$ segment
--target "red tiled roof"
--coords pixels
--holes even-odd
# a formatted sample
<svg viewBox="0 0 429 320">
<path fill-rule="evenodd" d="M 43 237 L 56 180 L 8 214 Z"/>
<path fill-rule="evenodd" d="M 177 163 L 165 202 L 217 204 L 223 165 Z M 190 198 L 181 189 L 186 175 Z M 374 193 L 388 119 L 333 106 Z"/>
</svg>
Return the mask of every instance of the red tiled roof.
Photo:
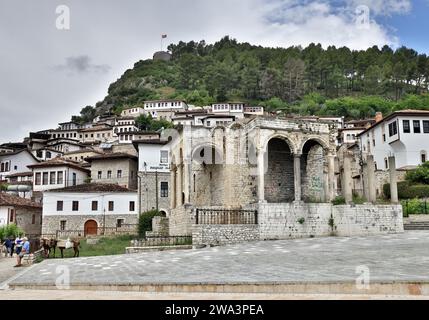
<svg viewBox="0 0 429 320">
<path fill-rule="evenodd" d="M 0 192 L 0 206 L 12 206 L 17 207 L 38 208 L 42 208 L 42 204 L 27 199 L 16 196 L 11 195 L 3 192 Z"/>
<path fill-rule="evenodd" d="M 138 159 L 137 156 L 132 155 L 127 153 L 123 153 L 119 152 L 121 153 L 107 153 L 93 156 L 86 158 L 85 157 L 85 161 L 90 162 L 97 160 L 120 159 L 125 159 L 123 158 L 136 160 Z"/>
<path fill-rule="evenodd" d="M 60 158 L 56 158 L 51 160 L 32 165 L 27 166 L 28 168 L 33 169 L 51 167 L 66 166 L 89 173 L 90 171 L 86 169 L 81 167 L 80 163 L 73 161 L 65 159 Z"/>
<path fill-rule="evenodd" d="M 22 177 L 29 176 L 33 176 L 33 172 L 31 171 L 27 172 L 21 172 L 13 174 L 7 176 L 7 178 Z"/>
</svg>

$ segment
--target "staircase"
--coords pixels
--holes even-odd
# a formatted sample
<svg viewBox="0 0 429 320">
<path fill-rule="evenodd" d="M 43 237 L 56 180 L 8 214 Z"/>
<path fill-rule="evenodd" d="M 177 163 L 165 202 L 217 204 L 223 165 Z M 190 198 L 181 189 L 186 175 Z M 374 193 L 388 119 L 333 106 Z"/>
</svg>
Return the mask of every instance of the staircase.
<svg viewBox="0 0 429 320">
<path fill-rule="evenodd" d="M 404 224 L 404 230 L 429 230 L 429 221 L 410 221 L 405 223 Z"/>
</svg>

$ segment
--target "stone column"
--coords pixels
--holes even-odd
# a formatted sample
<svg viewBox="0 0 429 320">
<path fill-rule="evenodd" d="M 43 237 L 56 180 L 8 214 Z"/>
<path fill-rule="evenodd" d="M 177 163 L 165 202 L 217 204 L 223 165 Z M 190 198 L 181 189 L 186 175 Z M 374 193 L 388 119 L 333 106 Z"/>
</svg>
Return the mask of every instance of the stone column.
<svg viewBox="0 0 429 320">
<path fill-rule="evenodd" d="M 335 197 L 335 155 L 331 153 L 329 153 L 327 159 L 328 157 L 328 185 L 329 183 L 328 189 L 328 193 L 327 200 L 328 202 L 332 201 Z"/>
<path fill-rule="evenodd" d="M 170 203 L 171 209 L 177 208 L 176 207 L 176 197 L 177 193 L 176 178 L 176 168 L 175 166 L 171 169 L 170 173 L 171 187 L 170 195 L 171 193 Z"/>
<path fill-rule="evenodd" d="M 343 174 L 343 195 L 347 204 L 348 204 L 352 203 L 353 199 L 352 188 L 351 165 L 351 155 L 347 152 L 344 153 Z"/>
<path fill-rule="evenodd" d="M 182 204 L 182 183 L 183 185 L 182 179 L 183 173 L 182 175 L 183 168 L 183 164 L 178 164 L 176 172 L 177 172 L 176 181 L 176 207 L 180 207 Z"/>
<path fill-rule="evenodd" d="M 302 200 L 302 195 L 301 197 L 302 192 L 301 188 L 301 154 L 294 154 L 294 184 L 295 198 L 295 202 L 301 202 Z"/>
<path fill-rule="evenodd" d="M 389 160 L 389 165 L 390 181 L 391 204 L 397 204 L 399 203 L 398 192 L 397 184 L 396 167 L 396 163 L 395 158 L 394 156 L 390 156 L 388 160 Z"/>
<path fill-rule="evenodd" d="M 261 203 L 265 202 L 265 171 L 264 156 L 264 152 L 262 148 L 261 148 L 256 152 L 258 152 L 257 157 L 258 177 L 258 201 Z"/>
<path fill-rule="evenodd" d="M 367 186 L 364 188 L 368 190 L 368 196 L 367 200 L 372 203 L 375 203 L 376 201 L 375 171 L 375 167 L 374 158 L 372 155 L 368 155 L 367 158 L 367 177 L 366 182 L 367 180 Z"/>
</svg>

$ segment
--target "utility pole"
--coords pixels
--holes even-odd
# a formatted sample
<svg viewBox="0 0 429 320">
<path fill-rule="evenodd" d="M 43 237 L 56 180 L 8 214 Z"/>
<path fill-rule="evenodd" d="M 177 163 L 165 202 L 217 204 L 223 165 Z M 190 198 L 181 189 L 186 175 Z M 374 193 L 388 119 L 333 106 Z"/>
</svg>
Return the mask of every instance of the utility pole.
<svg viewBox="0 0 429 320">
<path fill-rule="evenodd" d="M 156 190 L 156 196 L 155 194 L 156 204 L 156 208 L 157 212 L 159 210 L 158 195 L 158 173 L 156 169 L 155 174 Z"/>
</svg>

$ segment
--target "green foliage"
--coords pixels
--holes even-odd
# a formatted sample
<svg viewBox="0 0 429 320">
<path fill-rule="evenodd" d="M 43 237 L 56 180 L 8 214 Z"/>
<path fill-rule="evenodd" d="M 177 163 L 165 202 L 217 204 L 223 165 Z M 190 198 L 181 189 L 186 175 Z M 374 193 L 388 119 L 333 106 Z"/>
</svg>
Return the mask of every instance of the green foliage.
<svg viewBox="0 0 429 320">
<path fill-rule="evenodd" d="M 341 196 L 337 196 L 333 201 L 332 199 L 332 204 L 335 205 L 342 205 L 346 204 L 345 198 Z"/>
<path fill-rule="evenodd" d="M 10 238 L 14 238 L 18 236 L 22 236 L 24 233 L 24 231 L 19 227 L 15 224 L 11 224 L 4 226 L 0 227 L 0 239 Z"/>
<path fill-rule="evenodd" d="M 429 197 L 429 185 L 421 184 L 414 184 L 409 181 L 400 181 L 402 182 L 398 182 L 398 196 L 401 200 L 402 199 L 426 198 Z M 390 198 L 390 184 L 385 184 L 383 187 L 383 192 L 386 197 L 386 198 Z"/>
<path fill-rule="evenodd" d="M 0 186 L 0 192 L 3 192 L 7 191 L 8 187 L 8 184 L 4 183 L 1 183 Z"/>
<path fill-rule="evenodd" d="M 401 202 L 403 209 L 404 216 L 408 216 L 411 214 L 429 214 L 426 201 L 422 201 L 417 198 L 413 198 L 415 199 L 401 201 Z"/>
<path fill-rule="evenodd" d="M 151 210 L 140 215 L 139 219 L 138 230 L 139 237 L 144 238 L 146 234 L 147 231 L 152 231 L 152 219 L 157 216 L 161 216 L 160 212 L 157 210 Z"/>
<path fill-rule="evenodd" d="M 418 166 L 417 169 L 410 171 L 407 172 L 406 176 L 406 180 L 415 183 L 428 184 L 429 186 L 429 162 L 422 163 L 424 164 Z"/>
<path fill-rule="evenodd" d="M 170 122 L 166 120 L 160 119 L 162 120 L 157 120 L 153 119 L 151 115 L 140 115 L 135 121 L 136 124 L 140 130 L 147 131 L 157 131 L 163 128 L 165 129 L 172 128 L 173 126 L 172 122 Z"/>
<path fill-rule="evenodd" d="M 297 222 L 302 225 L 303 224 L 305 223 L 305 218 L 301 217 L 300 220 L 299 218 Z"/>
<path fill-rule="evenodd" d="M 95 117 L 97 116 L 97 112 L 95 108 L 91 106 L 85 106 L 80 112 L 80 116 L 73 116 L 71 120 L 79 123 L 82 124 L 90 122 L 92 122 Z"/>
<path fill-rule="evenodd" d="M 208 105 L 216 101 L 237 100 L 263 105 L 270 111 L 282 111 L 286 114 L 309 115 L 332 115 L 343 116 L 350 119 L 372 117 L 378 110 L 386 114 L 392 111 L 410 108 L 429 109 L 429 97 L 427 93 L 429 82 L 429 57 L 407 48 L 403 47 L 394 51 L 387 46 L 380 48 L 376 46 L 363 50 L 353 51 L 345 47 L 338 48 L 331 46 L 325 49 L 319 44 L 312 43 L 308 47 L 268 48 L 238 42 L 228 36 L 213 44 L 207 44 L 203 41 L 179 42 L 168 47 L 172 54 L 172 61 L 155 61 L 151 60 L 139 61 L 118 80 L 109 87 L 108 96 L 101 102 L 96 105 L 99 111 L 108 109 L 116 112 L 125 106 L 136 106 L 147 100 L 166 98 L 182 99 L 197 106 Z"/>
<path fill-rule="evenodd" d="M 356 204 L 364 204 L 366 202 L 365 199 L 357 195 L 353 195 L 353 203 Z"/>
</svg>

